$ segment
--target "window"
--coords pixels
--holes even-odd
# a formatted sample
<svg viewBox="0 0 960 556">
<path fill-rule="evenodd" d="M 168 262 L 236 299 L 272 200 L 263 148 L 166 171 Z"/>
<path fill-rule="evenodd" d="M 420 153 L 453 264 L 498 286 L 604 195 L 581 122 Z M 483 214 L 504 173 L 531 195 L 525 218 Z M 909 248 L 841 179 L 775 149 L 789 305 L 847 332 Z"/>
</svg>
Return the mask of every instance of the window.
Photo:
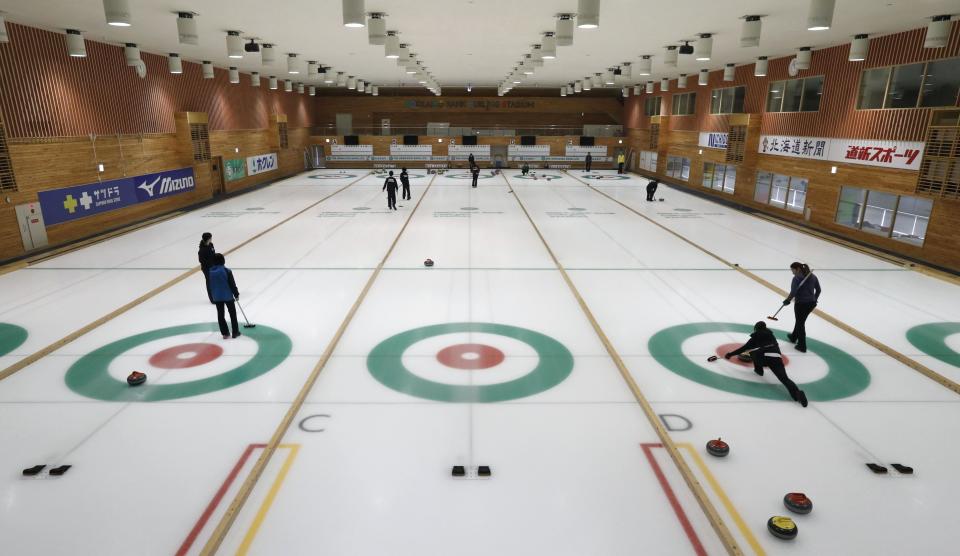
<svg viewBox="0 0 960 556">
<path fill-rule="evenodd" d="M 703 179 L 702 186 L 727 193 L 733 193 L 735 188 L 736 174 L 736 166 L 732 165 L 727 165 L 704 162 Z"/>
<path fill-rule="evenodd" d="M 960 57 L 935 61 L 866 70 L 862 73 L 858 102 L 858 109 L 881 109 L 956 106 L 960 89 Z"/>
<path fill-rule="evenodd" d="M 842 188 L 835 221 L 840 224 L 922 247 L 924 241 L 933 205 L 932 199 L 896 195 L 896 194 L 846 186 Z"/>
<path fill-rule="evenodd" d="M 690 159 L 686 158 L 672 156 L 668 156 L 667 171 L 667 176 L 678 178 L 685 181 L 689 179 Z"/>
<path fill-rule="evenodd" d="M 713 90 L 711 100 L 711 114 L 719 114 L 742 113 L 745 94 L 745 87 L 741 86 Z"/>
<path fill-rule="evenodd" d="M 755 201 L 795 212 L 803 212 L 808 186 L 808 179 L 760 171 L 757 175 L 754 197 Z"/>
<path fill-rule="evenodd" d="M 822 94 L 824 76 L 816 76 L 807 78 L 772 82 L 769 86 L 767 98 L 767 112 L 776 112 L 818 111 Z"/>
<path fill-rule="evenodd" d="M 644 109 L 644 114 L 647 116 L 653 116 L 660 115 L 662 96 L 653 96 L 645 98 Z"/>
<path fill-rule="evenodd" d="M 842 186 L 835 222 L 842 225 L 859 229 L 861 222 L 863 206 L 866 198 L 866 190 L 861 188 Z"/>
<path fill-rule="evenodd" d="M 957 103 L 958 90 L 960 90 L 960 57 L 928 63 L 923 85 L 921 107 L 929 107 L 953 106 Z"/>
<path fill-rule="evenodd" d="M 893 239 L 907 242 L 916 245 L 922 245 L 928 225 L 933 203 L 932 199 L 902 196 L 899 201 L 896 213 L 892 235 Z"/>
<path fill-rule="evenodd" d="M 646 170 L 652 172 L 657 172 L 658 153 L 654 151 L 640 151 L 639 164 L 640 169 Z"/>
<path fill-rule="evenodd" d="M 672 97 L 672 115 L 691 115 L 695 113 L 695 109 L 696 93 L 694 92 L 687 93 L 675 94 Z"/>
</svg>

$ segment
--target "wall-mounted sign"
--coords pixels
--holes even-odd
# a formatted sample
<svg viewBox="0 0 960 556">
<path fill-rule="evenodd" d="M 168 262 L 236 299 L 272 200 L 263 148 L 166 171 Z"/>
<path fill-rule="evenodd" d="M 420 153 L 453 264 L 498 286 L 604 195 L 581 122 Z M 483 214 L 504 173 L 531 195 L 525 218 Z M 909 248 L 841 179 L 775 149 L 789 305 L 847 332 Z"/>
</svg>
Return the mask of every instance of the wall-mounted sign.
<svg viewBox="0 0 960 556">
<path fill-rule="evenodd" d="M 410 109 L 458 109 L 491 110 L 532 109 L 536 108 L 536 102 L 531 100 L 427 100 L 412 99 L 404 101 L 404 107 Z"/>
<path fill-rule="evenodd" d="M 239 180 L 246 177 L 246 165 L 244 159 L 230 159 L 224 161 L 224 177 L 227 182 Z"/>
<path fill-rule="evenodd" d="M 246 159 L 247 163 L 247 174 L 251 176 L 271 171 L 278 169 L 278 162 L 276 152 L 267 154 L 249 157 Z"/>
<path fill-rule="evenodd" d="M 196 188 L 192 166 L 180 169 L 172 170 L 138 176 L 43 191 L 38 192 L 38 196 L 45 224 L 49 226 L 114 210 L 140 203 L 191 191 Z"/>
<path fill-rule="evenodd" d="M 706 148 L 727 149 L 729 133 L 713 132 L 700 132 L 699 137 L 698 146 Z"/>
<path fill-rule="evenodd" d="M 759 152 L 763 154 L 827 161 L 919 171 L 924 147 L 924 142 L 917 142 L 859 139 L 833 139 L 818 137 L 800 137 L 764 135 L 760 137 Z"/>
</svg>

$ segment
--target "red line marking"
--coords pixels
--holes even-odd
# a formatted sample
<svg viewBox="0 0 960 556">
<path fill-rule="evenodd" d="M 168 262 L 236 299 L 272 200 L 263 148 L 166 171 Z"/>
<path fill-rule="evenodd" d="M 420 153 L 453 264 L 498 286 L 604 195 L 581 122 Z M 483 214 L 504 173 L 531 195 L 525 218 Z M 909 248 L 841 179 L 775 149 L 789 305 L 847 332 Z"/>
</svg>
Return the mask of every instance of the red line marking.
<svg viewBox="0 0 960 556">
<path fill-rule="evenodd" d="M 641 446 L 661 486 L 695 551 L 698 556 L 708 556 L 706 552 L 688 519 L 674 492 L 653 455 L 651 448 L 663 448 L 662 444 L 656 443 L 642 443 Z"/>
<path fill-rule="evenodd" d="M 176 556 L 184 556 L 189 550 L 218 506 L 250 456 L 255 448 L 265 448 L 267 444 L 250 444 L 246 448 L 241 456 L 196 523 L 185 540 L 176 553 Z"/>
</svg>

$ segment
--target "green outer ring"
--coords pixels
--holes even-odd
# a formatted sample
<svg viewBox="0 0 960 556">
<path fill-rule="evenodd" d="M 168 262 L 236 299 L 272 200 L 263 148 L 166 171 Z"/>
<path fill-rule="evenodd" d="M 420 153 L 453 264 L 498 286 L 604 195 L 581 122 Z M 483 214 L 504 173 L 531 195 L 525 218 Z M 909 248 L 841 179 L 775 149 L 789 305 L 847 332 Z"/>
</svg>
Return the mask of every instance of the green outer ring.
<svg viewBox="0 0 960 556">
<path fill-rule="evenodd" d="M 960 333 L 960 322 L 938 322 L 936 323 L 928 323 L 915 326 L 908 330 L 906 334 L 907 340 L 919 350 L 932 357 L 955 367 L 960 367 L 960 353 L 956 352 L 946 344 L 946 337 Z"/>
<path fill-rule="evenodd" d="M 572 371 L 574 362 L 572 354 L 563 344 L 548 336 L 528 329 L 501 324 L 464 322 L 432 325 L 413 329 L 391 336 L 374 347 L 367 359 L 367 367 L 372 376 L 382 384 L 396 391 L 425 399 L 455 403 L 487 403 L 505 401 L 526 397 L 545 391 L 557 385 L 567 378 Z M 531 346 L 539 355 L 539 363 L 532 371 L 521 377 L 504 383 L 485 385 L 455 385 L 436 382 L 417 376 L 403 365 L 402 356 L 405 350 L 418 341 L 435 336 L 458 332 L 475 332 L 502 335 L 519 340 Z"/>
<path fill-rule="evenodd" d="M 563 176 L 556 174 L 537 174 L 545 178 L 549 177 L 551 179 L 562 179 Z M 517 179 L 531 180 L 535 179 L 531 176 L 525 176 L 521 174 L 512 176 L 510 177 Z"/>
<path fill-rule="evenodd" d="M 285 360 L 292 350 L 292 341 L 283 332 L 261 324 L 243 332 L 257 343 L 258 350 L 251 359 L 238 367 L 220 374 L 202 379 L 174 384 L 152 384 L 131 388 L 125 381 L 114 379 L 107 370 L 114 359 L 133 348 L 151 341 L 189 333 L 218 331 L 217 325 L 209 323 L 196 323 L 153 330 L 121 339 L 105 345 L 85 355 L 75 362 L 66 373 L 65 380 L 68 387 L 76 393 L 90 398 L 108 401 L 161 401 L 196 396 L 229 388 L 250 380 L 268 372 Z"/>
<path fill-rule="evenodd" d="M 0 356 L 6 355 L 14 350 L 24 343 L 28 336 L 27 330 L 19 326 L 7 323 L 0 323 Z"/>
<path fill-rule="evenodd" d="M 786 400 L 791 399 L 781 384 L 759 383 L 721 375 L 705 369 L 682 353 L 681 349 L 683 341 L 696 335 L 713 332 L 731 332 L 748 334 L 754 331 L 751 325 L 717 322 L 705 322 L 680 325 L 663 329 L 649 339 L 648 348 L 654 359 L 669 370 L 685 378 L 709 387 L 737 394 L 766 399 Z M 869 370 L 858 360 L 841 349 L 807 337 L 807 346 L 809 351 L 822 357 L 828 364 L 827 376 L 815 381 L 801 385 L 809 400 L 827 401 L 845 398 L 858 394 L 869 386 L 871 379 Z M 788 341 L 786 331 L 772 330 L 778 339 Z"/>
</svg>

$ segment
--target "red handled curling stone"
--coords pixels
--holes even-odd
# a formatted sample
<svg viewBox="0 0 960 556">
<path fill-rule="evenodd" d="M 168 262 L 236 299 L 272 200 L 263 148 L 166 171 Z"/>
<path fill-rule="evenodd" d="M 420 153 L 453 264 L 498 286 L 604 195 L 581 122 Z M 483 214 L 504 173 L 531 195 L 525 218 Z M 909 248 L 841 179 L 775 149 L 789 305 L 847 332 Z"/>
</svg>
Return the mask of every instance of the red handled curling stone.
<svg viewBox="0 0 960 556">
<path fill-rule="evenodd" d="M 427 258 L 426 260 L 425 258 L 424 265 L 426 267 L 433 267 L 434 265 L 434 261 L 431 259 Z"/>
<path fill-rule="evenodd" d="M 790 540 L 795 539 L 798 533 L 798 528 L 791 518 L 784 516 L 773 516 L 768 520 L 767 525 L 768 530 L 775 536 L 781 539 Z"/>
<path fill-rule="evenodd" d="M 803 493 L 789 493 L 784 496 L 783 502 L 786 508 L 791 511 L 798 514 L 809 514 L 812 510 L 812 501 Z"/>
<path fill-rule="evenodd" d="M 726 457 L 729 453 L 729 445 L 719 438 L 717 439 L 711 440 L 706 443 L 706 449 L 709 454 L 716 457 Z"/>
<path fill-rule="evenodd" d="M 133 386 L 137 386 L 142 384 L 146 381 L 147 377 L 145 373 L 134 371 L 127 377 L 127 381 L 128 385 Z"/>
</svg>

